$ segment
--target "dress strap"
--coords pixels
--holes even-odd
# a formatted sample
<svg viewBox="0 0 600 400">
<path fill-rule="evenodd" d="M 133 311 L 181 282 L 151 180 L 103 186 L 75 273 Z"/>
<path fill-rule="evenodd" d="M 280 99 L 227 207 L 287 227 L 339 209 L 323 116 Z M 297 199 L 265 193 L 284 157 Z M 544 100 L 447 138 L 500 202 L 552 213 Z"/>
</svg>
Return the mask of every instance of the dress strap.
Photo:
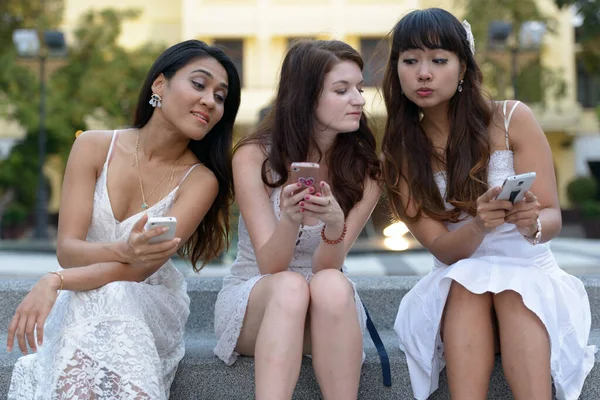
<svg viewBox="0 0 600 400">
<path fill-rule="evenodd" d="M 116 130 L 114 130 L 109 149 L 106 160 L 106 164 L 109 164 L 112 158 L 113 152 L 114 147 L 117 140 L 118 135 L 118 131 Z"/>
<path fill-rule="evenodd" d="M 503 115 L 505 131 L 505 137 L 506 149 L 510 151 L 509 142 L 509 135 L 508 130 L 511 118 L 520 101 L 516 101 L 512 107 L 507 117 L 507 112 L 507 108 L 508 100 L 505 100 L 503 106 Z"/>
<path fill-rule="evenodd" d="M 201 165 L 201 163 L 197 163 L 190 167 L 189 169 L 186 173 L 182 178 L 179 183 L 178 186 L 179 187 L 191 172 L 194 168 L 200 165 Z"/>
</svg>

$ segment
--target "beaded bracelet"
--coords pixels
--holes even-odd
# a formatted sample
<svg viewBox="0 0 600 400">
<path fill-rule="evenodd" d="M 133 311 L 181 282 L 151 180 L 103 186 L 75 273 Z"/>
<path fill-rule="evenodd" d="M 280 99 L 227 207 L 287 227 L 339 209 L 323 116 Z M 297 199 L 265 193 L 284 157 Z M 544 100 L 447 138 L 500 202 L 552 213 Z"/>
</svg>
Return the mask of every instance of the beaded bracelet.
<svg viewBox="0 0 600 400">
<path fill-rule="evenodd" d="M 347 226 L 345 222 L 344 221 L 344 225 L 343 230 L 339 238 L 335 240 L 330 240 L 326 238 L 325 233 L 326 226 L 324 225 L 321 231 L 321 237 L 324 242 L 331 245 L 335 245 L 341 243 L 344 239 L 346 235 L 347 230 Z"/>
</svg>

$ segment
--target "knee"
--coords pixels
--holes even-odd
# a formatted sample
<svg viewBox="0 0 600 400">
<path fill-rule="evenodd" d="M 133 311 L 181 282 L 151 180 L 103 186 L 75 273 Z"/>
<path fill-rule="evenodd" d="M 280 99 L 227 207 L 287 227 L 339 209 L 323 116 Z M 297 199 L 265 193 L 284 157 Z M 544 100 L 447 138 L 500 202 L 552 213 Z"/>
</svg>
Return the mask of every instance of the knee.
<svg viewBox="0 0 600 400">
<path fill-rule="evenodd" d="M 464 286 L 457 282 L 453 281 L 450 287 L 447 303 L 452 304 L 460 303 L 462 305 L 469 305 L 478 307 L 483 305 L 491 309 L 492 303 L 492 296 L 490 292 L 486 292 L 481 294 L 474 293 L 465 288 Z"/>
<path fill-rule="evenodd" d="M 520 294 L 512 290 L 507 290 L 494 295 L 493 300 L 494 307 L 498 313 L 502 313 L 503 310 L 510 310 L 511 313 L 527 310 L 523 302 L 523 300 Z"/>
<path fill-rule="evenodd" d="M 332 316 L 345 313 L 352 307 L 355 307 L 354 298 L 354 290 L 351 283 L 341 271 L 330 269 L 320 271 L 313 276 L 309 285 L 310 293 L 311 309 L 316 308 L 317 310 L 325 312 L 332 315 Z"/>
<path fill-rule="evenodd" d="M 299 313 L 305 315 L 307 310 L 310 298 L 308 284 L 304 276 L 298 273 L 289 271 L 285 271 L 273 275 L 273 279 L 271 291 L 271 302 L 288 314 Z"/>
</svg>

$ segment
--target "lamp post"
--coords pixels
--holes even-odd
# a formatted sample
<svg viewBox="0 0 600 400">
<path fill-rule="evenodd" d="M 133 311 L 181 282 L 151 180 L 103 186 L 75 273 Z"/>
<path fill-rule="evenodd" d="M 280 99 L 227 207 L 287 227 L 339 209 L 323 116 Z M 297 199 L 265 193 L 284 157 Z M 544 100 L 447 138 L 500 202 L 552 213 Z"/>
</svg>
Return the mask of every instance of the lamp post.
<svg viewBox="0 0 600 400">
<path fill-rule="evenodd" d="M 39 124 L 38 149 L 38 181 L 36 195 L 35 218 L 35 224 L 34 237 L 37 239 L 46 239 L 48 235 L 47 231 L 48 225 L 47 194 L 46 185 L 43 168 L 45 163 L 47 142 L 45 127 L 46 110 L 45 106 L 46 100 L 46 62 L 49 57 L 61 57 L 65 55 L 66 51 L 66 47 L 63 33 L 58 31 L 44 31 L 42 35 L 43 39 L 40 44 L 39 34 L 36 30 L 30 29 L 18 29 L 13 32 L 13 42 L 20 57 L 38 59 L 39 63 L 40 85 Z"/>
<path fill-rule="evenodd" d="M 518 86 L 519 58 L 521 54 L 526 54 L 530 56 L 538 54 L 541 44 L 543 35 L 546 29 L 543 23 L 536 21 L 529 21 L 523 22 L 517 30 L 513 29 L 513 24 L 503 21 L 492 21 L 488 26 L 488 49 L 492 52 L 499 50 L 505 51 L 508 46 L 510 53 L 510 64 L 511 85 L 513 92 L 513 98 L 518 99 L 519 93 Z"/>
</svg>

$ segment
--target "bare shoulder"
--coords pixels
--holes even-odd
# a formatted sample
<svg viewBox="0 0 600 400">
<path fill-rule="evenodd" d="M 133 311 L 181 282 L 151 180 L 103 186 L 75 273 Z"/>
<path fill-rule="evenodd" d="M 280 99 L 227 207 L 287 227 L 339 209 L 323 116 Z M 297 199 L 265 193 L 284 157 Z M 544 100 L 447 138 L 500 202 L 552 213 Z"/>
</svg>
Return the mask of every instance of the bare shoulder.
<svg viewBox="0 0 600 400">
<path fill-rule="evenodd" d="M 89 131 L 85 131 L 76 138 L 71 149 L 69 158 L 78 165 L 92 165 L 96 167 L 100 167 L 103 165 L 108 153 L 113 134 L 113 131 L 108 131 L 93 130 Z"/>
<path fill-rule="evenodd" d="M 76 139 L 75 142 L 76 144 L 80 143 L 82 147 L 83 146 L 99 146 L 106 147 L 107 151 L 113 136 L 114 131 L 110 130 L 91 130 L 82 132 Z M 98 147 L 95 148 L 98 150 Z"/>
<path fill-rule="evenodd" d="M 219 185 L 218 181 L 215 174 L 207 167 L 203 164 L 199 164 L 191 170 L 185 180 L 182 184 L 182 189 L 194 188 L 199 192 L 204 192 L 212 190 L 218 191 Z"/>
<path fill-rule="evenodd" d="M 236 150 L 233 156 L 233 165 L 234 169 L 241 168 L 245 168 L 251 165 L 251 166 L 262 165 L 266 157 L 263 147 L 257 144 L 246 144 Z"/>
<path fill-rule="evenodd" d="M 199 164 L 190 171 L 189 175 L 186 179 L 196 182 L 201 181 L 207 183 L 213 183 L 218 184 L 218 181 L 213 171 L 203 164 Z"/>
<path fill-rule="evenodd" d="M 513 124 L 513 122 L 523 121 L 525 119 L 531 119 L 535 120 L 535 116 L 529 106 L 522 102 L 515 100 L 507 100 L 503 101 L 492 101 L 492 119 L 501 123 L 504 129 L 504 120 L 510 118 L 510 128 Z"/>
<path fill-rule="evenodd" d="M 507 110 L 512 110 L 511 106 L 514 107 L 512 117 L 509 122 L 508 130 L 509 134 L 509 141 L 515 149 L 535 143 L 543 142 L 547 141 L 546 137 L 532 109 L 526 104 L 521 102 L 509 101 L 507 108 Z"/>
<path fill-rule="evenodd" d="M 510 148 L 518 147 L 519 144 L 529 136 L 535 136 L 543 133 L 539 125 L 531 108 L 524 103 L 514 100 L 508 100 L 504 101 L 496 101 L 492 102 L 492 120 L 490 132 L 493 149 L 505 149 L 505 140 L 508 128 L 508 135 Z M 508 122 L 508 127 L 506 127 L 504 122 Z"/>
</svg>

